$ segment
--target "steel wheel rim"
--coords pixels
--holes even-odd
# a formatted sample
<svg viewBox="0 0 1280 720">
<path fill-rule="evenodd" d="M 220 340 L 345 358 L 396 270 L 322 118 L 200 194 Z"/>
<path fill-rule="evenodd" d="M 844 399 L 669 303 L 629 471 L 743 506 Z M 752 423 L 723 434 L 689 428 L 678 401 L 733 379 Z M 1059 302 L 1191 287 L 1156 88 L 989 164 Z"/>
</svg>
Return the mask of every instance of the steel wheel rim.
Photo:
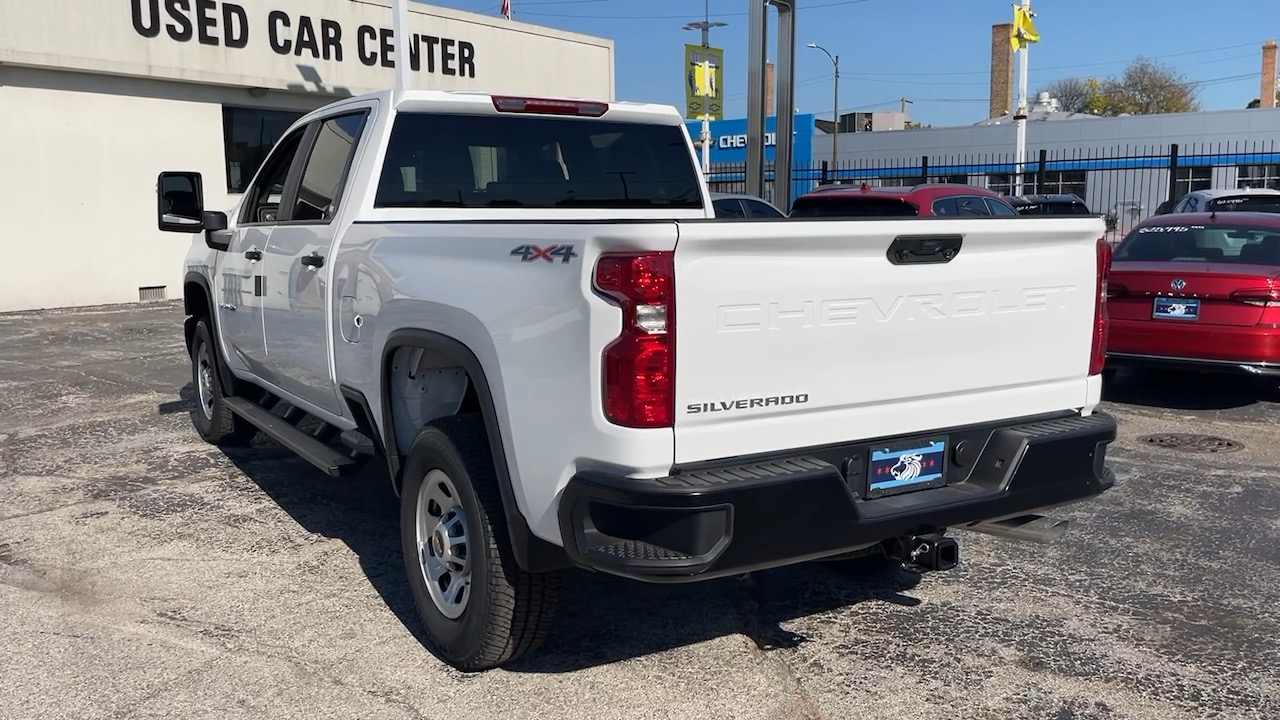
<svg viewBox="0 0 1280 720">
<path fill-rule="evenodd" d="M 427 474 L 418 491 L 416 507 L 416 545 L 420 570 L 430 596 L 438 611 L 447 619 L 458 619 L 466 609 L 470 598 L 471 570 L 468 529 L 463 507 L 456 488 L 448 474 L 435 468 Z"/>
<path fill-rule="evenodd" d="M 198 400 L 202 413 L 206 419 L 212 420 L 213 414 L 214 392 L 213 370 L 207 344 L 201 343 L 197 354 L 196 373 Z"/>
</svg>

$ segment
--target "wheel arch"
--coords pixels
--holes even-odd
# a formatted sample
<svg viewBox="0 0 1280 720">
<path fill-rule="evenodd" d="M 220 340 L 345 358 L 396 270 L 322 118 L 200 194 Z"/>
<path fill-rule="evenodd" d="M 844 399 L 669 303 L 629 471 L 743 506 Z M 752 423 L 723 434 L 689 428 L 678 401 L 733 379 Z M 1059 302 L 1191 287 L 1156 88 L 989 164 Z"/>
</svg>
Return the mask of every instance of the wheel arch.
<svg viewBox="0 0 1280 720">
<path fill-rule="evenodd" d="M 205 274 L 189 270 L 184 279 L 183 291 L 184 325 L 184 343 L 189 355 L 196 327 L 200 319 L 206 319 L 209 325 L 211 340 L 214 345 L 214 361 L 217 367 L 220 381 L 232 394 L 237 394 L 243 384 L 233 375 L 222 357 L 221 338 L 219 331 L 217 314 L 213 302 L 213 294 L 209 279 Z"/>
<path fill-rule="evenodd" d="M 394 489 L 398 496 L 403 478 L 404 454 L 409 448 L 401 448 L 398 441 L 392 404 L 392 362 L 397 351 L 407 348 L 421 349 L 446 359 L 450 366 L 465 370 L 469 386 L 462 402 L 465 409 L 468 398 L 472 398 L 482 418 L 495 468 L 505 518 L 514 555 L 521 568 L 530 572 L 544 572 L 570 567 L 570 562 L 562 549 L 534 535 L 517 504 L 509 463 L 503 440 L 502 430 L 488 377 L 476 354 L 465 344 L 447 335 L 422 329 L 406 328 L 390 332 L 381 351 L 378 378 L 380 399 L 381 441 Z"/>
</svg>

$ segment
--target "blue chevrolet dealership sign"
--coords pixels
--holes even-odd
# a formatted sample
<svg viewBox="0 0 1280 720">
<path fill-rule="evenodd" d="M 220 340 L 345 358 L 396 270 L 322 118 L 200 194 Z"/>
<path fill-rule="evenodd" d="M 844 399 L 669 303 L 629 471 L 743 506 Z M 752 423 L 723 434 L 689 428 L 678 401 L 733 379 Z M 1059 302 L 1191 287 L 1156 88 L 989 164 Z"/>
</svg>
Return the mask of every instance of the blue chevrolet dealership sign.
<svg viewBox="0 0 1280 720">
<path fill-rule="evenodd" d="M 713 165 L 723 163 L 745 163 L 747 158 L 747 121 L 744 117 L 710 122 L 712 144 L 709 160 Z M 794 133 L 793 158 L 795 166 L 806 167 L 812 163 L 813 138 L 815 130 L 814 115 L 810 114 L 794 115 Z M 773 161 L 776 153 L 776 117 L 770 115 L 765 122 L 766 137 L 765 162 Z M 691 120 L 685 123 L 690 136 L 696 143 L 701 133 L 701 121 Z"/>
</svg>

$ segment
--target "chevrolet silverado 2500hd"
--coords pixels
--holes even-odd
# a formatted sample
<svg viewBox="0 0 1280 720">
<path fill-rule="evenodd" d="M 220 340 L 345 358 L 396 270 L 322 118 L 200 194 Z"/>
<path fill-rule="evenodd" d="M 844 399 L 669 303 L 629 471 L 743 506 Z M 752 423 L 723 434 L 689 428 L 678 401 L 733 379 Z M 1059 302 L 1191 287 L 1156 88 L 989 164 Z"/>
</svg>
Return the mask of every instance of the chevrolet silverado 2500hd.
<svg viewBox="0 0 1280 720">
<path fill-rule="evenodd" d="M 415 91 L 367 95 L 335 102 L 300 119 L 276 144 L 237 205 L 228 213 L 205 210 L 199 172 L 164 172 L 157 182 L 158 227 L 195 236 L 185 263 L 185 329 L 197 399 L 191 416 L 198 434 L 214 445 L 243 443 L 259 430 L 333 476 L 346 476 L 371 456 L 383 457 L 400 500 L 402 546 L 408 582 L 435 652 L 459 669 L 493 668 L 533 649 L 547 635 L 557 598 L 559 570 L 576 566 L 652 582 L 691 582 L 806 561 L 881 553 L 923 569 L 944 569 L 956 563 L 955 527 L 1044 541 L 1064 529 L 1040 511 L 1102 494 L 1115 482 L 1103 459 L 1116 427 L 1098 406 L 1106 331 L 1105 280 L 1110 255 L 1101 218 L 717 220 L 680 114 L 666 106 Z"/>
</svg>

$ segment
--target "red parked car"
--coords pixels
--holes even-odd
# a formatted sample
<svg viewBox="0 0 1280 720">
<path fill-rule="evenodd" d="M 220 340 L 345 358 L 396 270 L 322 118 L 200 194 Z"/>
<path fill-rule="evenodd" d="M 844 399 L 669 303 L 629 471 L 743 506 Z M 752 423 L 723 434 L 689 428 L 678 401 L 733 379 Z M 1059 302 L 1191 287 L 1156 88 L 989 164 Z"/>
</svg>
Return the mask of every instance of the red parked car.
<svg viewBox="0 0 1280 720">
<path fill-rule="evenodd" d="M 793 203 L 790 217 L 891 217 L 914 216 L 1017 216 L 1013 206 L 998 193 L 984 188 L 960 184 L 937 183 L 903 187 L 878 187 L 846 185 L 827 185 L 798 197 Z"/>
<path fill-rule="evenodd" d="M 1267 213 L 1227 212 L 1153 216 L 1132 230 L 1116 248 L 1109 277 L 1109 331 L 1107 364 L 1110 369 L 1120 365 L 1169 366 L 1280 377 L 1280 215 Z"/>
</svg>

